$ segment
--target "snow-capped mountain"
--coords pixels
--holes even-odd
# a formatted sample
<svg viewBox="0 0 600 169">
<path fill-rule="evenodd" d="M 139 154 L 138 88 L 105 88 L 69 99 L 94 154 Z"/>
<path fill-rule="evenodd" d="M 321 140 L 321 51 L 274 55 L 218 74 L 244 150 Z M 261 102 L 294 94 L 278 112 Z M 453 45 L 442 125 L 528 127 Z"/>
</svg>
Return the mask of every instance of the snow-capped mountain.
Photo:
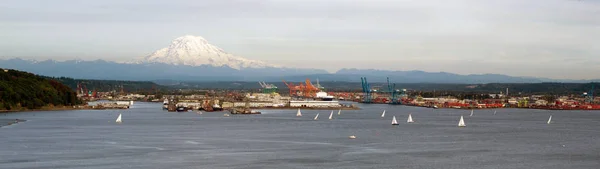
<svg viewBox="0 0 600 169">
<path fill-rule="evenodd" d="M 218 47 L 210 44 L 203 37 L 197 36 L 187 35 L 174 39 L 168 47 L 157 50 L 150 55 L 136 61 L 135 63 L 161 63 L 175 65 L 184 65 L 193 66 L 208 65 L 220 67 L 223 66 L 227 66 L 234 69 L 255 68 L 279 67 L 280 66 L 273 65 L 260 61 L 247 59 L 230 54 Z"/>
</svg>

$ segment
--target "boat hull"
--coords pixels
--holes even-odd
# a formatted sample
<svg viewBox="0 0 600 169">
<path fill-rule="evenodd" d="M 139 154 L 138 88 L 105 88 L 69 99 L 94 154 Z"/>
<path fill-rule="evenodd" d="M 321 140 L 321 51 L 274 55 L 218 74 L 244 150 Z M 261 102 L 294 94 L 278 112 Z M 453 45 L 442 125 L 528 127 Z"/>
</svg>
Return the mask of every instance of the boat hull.
<svg viewBox="0 0 600 169">
<path fill-rule="evenodd" d="M 189 110 L 185 107 L 179 107 L 175 110 L 178 112 L 186 112 Z"/>
</svg>

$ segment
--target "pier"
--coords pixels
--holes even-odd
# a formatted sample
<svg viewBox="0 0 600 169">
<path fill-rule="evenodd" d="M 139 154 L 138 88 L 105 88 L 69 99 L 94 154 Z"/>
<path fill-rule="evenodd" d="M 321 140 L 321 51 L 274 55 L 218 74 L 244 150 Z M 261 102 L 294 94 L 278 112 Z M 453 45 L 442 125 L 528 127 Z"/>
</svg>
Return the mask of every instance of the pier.
<svg viewBox="0 0 600 169">
<path fill-rule="evenodd" d="M 128 109 L 133 105 L 133 101 L 96 101 L 94 102 L 88 102 L 88 106 L 92 107 L 90 108 L 93 109 Z"/>
</svg>

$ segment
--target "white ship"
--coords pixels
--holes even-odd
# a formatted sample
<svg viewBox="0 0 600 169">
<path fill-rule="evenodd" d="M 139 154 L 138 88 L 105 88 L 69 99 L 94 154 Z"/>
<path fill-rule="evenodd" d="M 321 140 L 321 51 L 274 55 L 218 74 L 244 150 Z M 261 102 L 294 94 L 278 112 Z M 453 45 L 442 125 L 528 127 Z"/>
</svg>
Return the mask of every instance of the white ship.
<svg viewBox="0 0 600 169">
<path fill-rule="evenodd" d="M 168 109 L 169 100 L 167 99 L 166 98 L 163 102 L 163 109 L 166 110 Z"/>
<path fill-rule="evenodd" d="M 316 95 L 316 99 L 324 101 L 332 101 L 334 98 L 334 96 L 331 96 L 329 95 L 325 92 L 317 92 Z"/>
</svg>

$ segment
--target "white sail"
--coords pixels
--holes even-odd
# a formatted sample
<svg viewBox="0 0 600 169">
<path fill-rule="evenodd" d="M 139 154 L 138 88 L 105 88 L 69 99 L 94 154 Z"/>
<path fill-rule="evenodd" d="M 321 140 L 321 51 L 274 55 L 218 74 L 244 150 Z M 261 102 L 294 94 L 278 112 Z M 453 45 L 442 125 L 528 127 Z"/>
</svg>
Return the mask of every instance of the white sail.
<svg viewBox="0 0 600 169">
<path fill-rule="evenodd" d="M 464 121 L 462 114 L 459 122 L 458 125 L 460 127 L 466 127 L 466 125 Z"/>
<path fill-rule="evenodd" d="M 410 113 L 407 120 L 407 123 L 413 123 L 414 122 Z"/>
<path fill-rule="evenodd" d="M 302 115 L 300 109 L 298 109 L 297 112 L 296 116 L 299 117 L 303 116 Z"/>
<path fill-rule="evenodd" d="M 122 123 L 122 114 L 119 114 L 118 118 L 116 119 L 116 123 Z"/>
<path fill-rule="evenodd" d="M 474 116 L 473 115 L 474 110 L 472 109 L 470 116 Z"/>
<path fill-rule="evenodd" d="M 341 115 L 341 109 L 339 109 L 338 114 L 339 115 Z"/>
<path fill-rule="evenodd" d="M 551 124 L 552 120 L 552 115 L 550 115 L 549 120 L 548 118 L 547 124 Z"/>
<path fill-rule="evenodd" d="M 385 115 L 385 110 L 384 110 L 381 116 L 383 118 Z"/>
<path fill-rule="evenodd" d="M 497 111 L 496 112 L 495 110 L 493 115 L 496 115 Z"/>
<path fill-rule="evenodd" d="M 397 125 L 398 123 L 395 117 L 396 116 L 393 116 L 392 125 Z"/>
<path fill-rule="evenodd" d="M 331 120 L 334 112 L 333 109 L 330 114 L 328 119 Z"/>
<path fill-rule="evenodd" d="M 314 118 L 314 120 L 318 120 L 319 112 Z"/>
</svg>

